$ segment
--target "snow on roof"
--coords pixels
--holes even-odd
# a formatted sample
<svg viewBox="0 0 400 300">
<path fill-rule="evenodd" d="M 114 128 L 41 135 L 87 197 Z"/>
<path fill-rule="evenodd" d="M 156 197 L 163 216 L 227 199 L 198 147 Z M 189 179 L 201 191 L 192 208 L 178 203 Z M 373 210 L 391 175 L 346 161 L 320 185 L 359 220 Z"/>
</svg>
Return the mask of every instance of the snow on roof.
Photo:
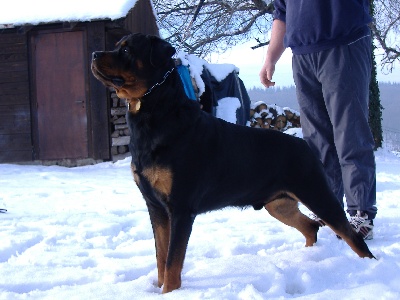
<svg viewBox="0 0 400 300">
<path fill-rule="evenodd" d="M 193 54 L 189 54 L 183 51 L 178 51 L 177 58 L 181 60 L 183 66 L 188 66 L 191 77 L 196 81 L 197 86 L 199 89 L 199 96 L 205 91 L 205 85 L 200 75 L 202 74 L 203 68 L 206 68 L 217 81 L 220 82 L 224 80 L 230 73 L 235 72 L 239 73 L 239 68 L 232 64 L 211 64 Z"/>
<path fill-rule="evenodd" d="M 19 25 L 29 24 L 36 25 L 42 23 L 72 21 L 89 21 L 99 19 L 116 19 L 125 17 L 131 8 L 136 4 L 137 0 L 69 0 L 65 1 L 53 0 L 22 0 L 14 1 L 5 1 L 1 4 L 0 15 L 0 27 L 11 27 Z"/>
</svg>

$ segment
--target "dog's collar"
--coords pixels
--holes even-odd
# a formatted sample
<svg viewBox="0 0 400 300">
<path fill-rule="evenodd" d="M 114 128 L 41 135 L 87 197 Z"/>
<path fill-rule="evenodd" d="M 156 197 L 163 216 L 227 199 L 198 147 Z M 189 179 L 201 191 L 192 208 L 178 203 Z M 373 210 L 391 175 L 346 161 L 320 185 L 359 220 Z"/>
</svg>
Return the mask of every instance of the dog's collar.
<svg viewBox="0 0 400 300">
<path fill-rule="evenodd" d="M 167 71 L 164 75 L 162 80 L 161 81 L 156 83 L 150 88 L 149 89 L 142 97 L 138 99 L 138 103 L 137 101 L 135 108 L 137 112 L 140 109 L 141 105 L 141 98 L 142 98 L 147 95 L 151 93 L 154 88 L 163 84 L 169 75 L 174 71 L 175 67 L 171 68 L 173 69 Z M 127 102 L 127 108 L 129 112 L 130 110 L 130 106 L 131 106 L 129 102 Z"/>
<path fill-rule="evenodd" d="M 151 93 L 154 88 L 163 84 L 169 75 L 174 71 L 175 67 L 171 68 L 173 69 L 167 71 L 164 75 L 162 81 L 160 82 L 155 83 L 142 97 L 143 97 Z"/>
</svg>

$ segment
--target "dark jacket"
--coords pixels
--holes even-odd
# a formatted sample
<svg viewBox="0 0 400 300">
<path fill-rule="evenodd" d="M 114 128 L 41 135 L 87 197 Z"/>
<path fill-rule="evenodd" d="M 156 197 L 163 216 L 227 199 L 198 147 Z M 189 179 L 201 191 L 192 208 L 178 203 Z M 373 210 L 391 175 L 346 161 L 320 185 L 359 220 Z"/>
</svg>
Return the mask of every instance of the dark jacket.
<svg viewBox="0 0 400 300">
<path fill-rule="evenodd" d="M 290 47 L 294 54 L 304 54 L 322 51 L 336 46 L 348 44 L 371 33 L 368 25 L 372 20 L 369 14 L 369 0 L 275 0 L 275 4 L 274 19 L 283 20 L 286 24 L 286 33 L 284 41 L 285 47 Z"/>
</svg>

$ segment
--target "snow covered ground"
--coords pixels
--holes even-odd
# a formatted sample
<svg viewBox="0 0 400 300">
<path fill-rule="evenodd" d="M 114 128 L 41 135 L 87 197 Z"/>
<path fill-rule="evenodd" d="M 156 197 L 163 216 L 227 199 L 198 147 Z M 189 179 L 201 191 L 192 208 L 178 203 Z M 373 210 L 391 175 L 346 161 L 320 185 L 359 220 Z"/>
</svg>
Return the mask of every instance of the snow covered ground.
<svg viewBox="0 0 400 300">
<path fill-rule="evenodd" d="M 160 289 L 155 286 L 156 268 L 153 236 L 145 204 L 131 177 L 128 159 L 114 163 L 109 162 L 91 166 L 68 168 L 56 166 L 0 165 L 0 207 L 9 210 L 4 214 L 0 214 L 0 299 L 175 299 L 282 299 L 286 298 L 307 299 L 400 299 L 400 158 L 384 150 L 376 152 L 377 170 L 377 192 L 379 212 L 375 224 L 375 238 L 367 243 L 378 260 L 361 259 L 342 241 L 337 239 L 329 228 L 321 228 L 317 245 L 305 249 L 303 237 L 295 230 L 280 223 L 268 215 L 266 211 L 227 209 L 198 216 L 195 222 L 182 275 L 183 283 L 182 288 L 164 296 L 160 295 Z"/>
</svg>

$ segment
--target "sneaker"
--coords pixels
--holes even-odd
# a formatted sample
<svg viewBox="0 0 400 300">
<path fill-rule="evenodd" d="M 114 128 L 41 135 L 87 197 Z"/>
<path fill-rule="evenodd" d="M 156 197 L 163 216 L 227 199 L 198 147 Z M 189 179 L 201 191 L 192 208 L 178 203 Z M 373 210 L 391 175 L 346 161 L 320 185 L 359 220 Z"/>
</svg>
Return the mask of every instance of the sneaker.
<svg viewBox="0 0 400 300">
<path fill-rule="evenodd" d="M 351 216 L 349 221 L 352 226 L 356 232 L 361 234 L 365 240 L 369 240 L 373 239 L 373 229 L 374 225 L 373 224 L 373 220 L 369 220 L 367 214 L 363 212 L 357 210 L 357 214 L 353 216 Z"/>
<path fill-rule="evenodd" d="M 322 227 L 326 225 L 324 221 L 315 214 L 314 213 L 310 213 L 309 216 L 309 218 L 319 223 L 319 226 Z"/>
</svg>

